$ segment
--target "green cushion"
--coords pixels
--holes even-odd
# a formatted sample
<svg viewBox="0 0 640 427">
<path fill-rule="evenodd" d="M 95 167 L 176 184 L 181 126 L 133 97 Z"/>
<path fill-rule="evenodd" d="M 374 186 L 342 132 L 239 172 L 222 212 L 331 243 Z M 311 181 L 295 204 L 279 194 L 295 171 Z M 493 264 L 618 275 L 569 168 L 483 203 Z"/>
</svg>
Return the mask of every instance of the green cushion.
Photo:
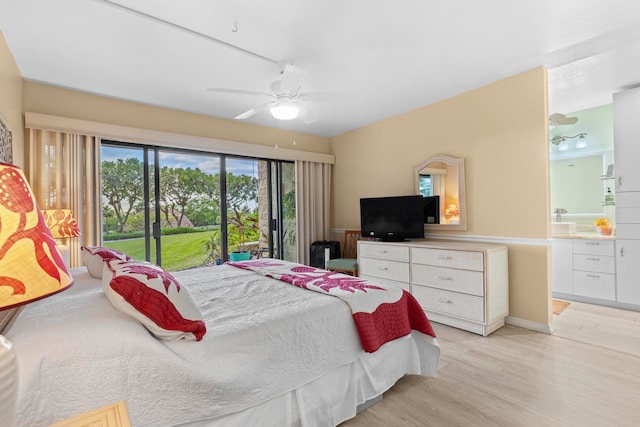
<svg viewBox="0 0 640 427">
<path fill-rule="evenodd" d="M 353 271 L 357 270 L 357 259 L 341 258 L 336 259 L 332 259 L 328 260 L 326 264 L 326 268 L 330 269 L 343 270 L 348 270 Z"/>
</svg>

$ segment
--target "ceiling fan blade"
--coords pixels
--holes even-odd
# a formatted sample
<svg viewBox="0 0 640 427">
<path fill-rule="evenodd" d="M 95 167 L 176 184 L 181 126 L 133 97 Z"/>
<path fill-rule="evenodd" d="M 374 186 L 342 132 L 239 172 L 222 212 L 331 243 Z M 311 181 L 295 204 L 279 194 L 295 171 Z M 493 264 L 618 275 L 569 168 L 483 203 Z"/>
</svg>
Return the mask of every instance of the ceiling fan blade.
<svg viewBox="0 0 640 427">
<path fill-rule="evenodd" d="M 253 108 L 250 109 L 234 117 L 234 119 L 239 120 L 247 119 L 247 118 L 251 117 L 257 113 L 257 109 Z"/>
<path fill-rule="evenodd" d="M 243 90 L 234 89 L 218 88 L 207 88 L 206 90 L 209 92 L 223 93 L 236 94 L 244 95 L 261 96 L 265 96 L 272 97 L 273 95 L 269 93 L 263 92 Z"/>
<path fill-rule="evenodd" d="M 313 112 L 309 107 L 303 104 L 299 103 L 297 104 L 300 110 L 298 117 L 301 121 L 308 124 L 308 123 L 312 123 L 316 121 L 317 119 L 316 115 Z"/>
<path fill-rule="evenodd" d="M 253 116 L 266 110 L 272 105 L 274 104 L 273 102 L 269 102 L 250 109 L 234 117 L 234 119 L 239 120 L 243 120 Z"/>
<path fill-rule="evenodd" d="M 569 125 L 574 124 L 578 121 L 578 117 L 567 117 L 566 115 L 559 113 L 555 113 L 549 116 L 549 126 Z"/>
</svg>

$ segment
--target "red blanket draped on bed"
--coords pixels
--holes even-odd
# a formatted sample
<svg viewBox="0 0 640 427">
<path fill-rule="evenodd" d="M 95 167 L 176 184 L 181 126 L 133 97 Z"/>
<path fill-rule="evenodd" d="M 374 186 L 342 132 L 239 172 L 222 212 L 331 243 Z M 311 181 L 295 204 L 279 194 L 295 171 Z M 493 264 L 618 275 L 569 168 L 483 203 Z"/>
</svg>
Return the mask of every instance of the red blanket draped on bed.
<svg viewBox="0 0 640 427">
<path fill-rule="evenodd" d="M 248 270 L 306 289 L 340 298 L 349 305 L 365 352 L 374 352 L 385 343 L 409 334 L 413 330 L 435 337 L 435 333 L 427 317 L 419 304 L 411 294 L 397 287 L 371 283 L 361 278 L 280 260 L 255 260 L 250 261 L 226 263 L 232 266 Z"/>
</svg>

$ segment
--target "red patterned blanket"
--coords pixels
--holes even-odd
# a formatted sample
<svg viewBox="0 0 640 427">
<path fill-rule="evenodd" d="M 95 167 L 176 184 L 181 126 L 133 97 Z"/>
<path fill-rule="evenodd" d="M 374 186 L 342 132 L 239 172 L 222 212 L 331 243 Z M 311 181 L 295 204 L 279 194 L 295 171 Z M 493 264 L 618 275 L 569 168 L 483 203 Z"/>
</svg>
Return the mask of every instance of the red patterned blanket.
<svg viewBox="0 0 640 427">
<path fill-rule="evenodd" d="M 398 287 L 371 283 L 361 278 L 280 260 L 253 260 L 240 262 L 230 262 L 226 264 L 239 268 L 253 271 L 268 277 L 274 278 L 301 288 L 306 289 L 340 298 L 349 305 L 365 352 L 374 352 L 385 343 L 409 334 L 413 330 L 435 337 L 435 332 L 420 305 L 411 294 Z"/>
</svg>

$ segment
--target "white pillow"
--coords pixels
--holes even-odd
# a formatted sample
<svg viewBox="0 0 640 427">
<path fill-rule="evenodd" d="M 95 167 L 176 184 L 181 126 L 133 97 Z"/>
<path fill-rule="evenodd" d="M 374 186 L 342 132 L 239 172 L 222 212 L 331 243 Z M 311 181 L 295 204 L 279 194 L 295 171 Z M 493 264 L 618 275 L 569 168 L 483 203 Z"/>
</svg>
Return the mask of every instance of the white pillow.
<svg viewBox="0 0 640 427">
<path fill-rule="evenodd" d="M 193 302 L 186 289 L 179 284 L 175 277 L 158 266 L 152 264 L 130 261 L 110 260 L 105 263 L 102 276 L 104 293 L 115 308 L 141 322 L 156 338 L 164 340 L 174 340 L 183 339 L 200 341 L 206 332 L 206 328 L 202 315 Z"/>
<path fill-rule="evenodd" d="M 87 269 L 91 276 L 98 279 L 102 278 L 103 266 L 106 261 L 113 259 L 128 261 L 133 260 L 130 256 L 117 250 L 109 248 L 97 246 L 82 246 L 81 250 L 84 264 L 86 265 Z"/>
</svg>

